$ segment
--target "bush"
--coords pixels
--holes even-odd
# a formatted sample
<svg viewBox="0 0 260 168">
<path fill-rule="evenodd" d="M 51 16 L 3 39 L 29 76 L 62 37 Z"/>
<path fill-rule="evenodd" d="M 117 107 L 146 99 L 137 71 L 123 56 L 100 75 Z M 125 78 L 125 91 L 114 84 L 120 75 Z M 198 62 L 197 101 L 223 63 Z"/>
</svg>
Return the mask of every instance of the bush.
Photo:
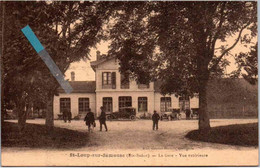
<svg viewBox="0 0 260 168">
<path fill-rule="evenodd" d="M 202 134 L 197 130 L 190 131 L 186 136 L 186 138 L 188 138 L 192 140 L 199 141 L 215 143 L 216 143 L 245 146 L 258 146 L 258 123 L 252 123 L 248 124 L 239 124 L 223 126 L 215 127 L 211 128 L 211 129 L 208 135 L 206 136 Z"/>
</svg>

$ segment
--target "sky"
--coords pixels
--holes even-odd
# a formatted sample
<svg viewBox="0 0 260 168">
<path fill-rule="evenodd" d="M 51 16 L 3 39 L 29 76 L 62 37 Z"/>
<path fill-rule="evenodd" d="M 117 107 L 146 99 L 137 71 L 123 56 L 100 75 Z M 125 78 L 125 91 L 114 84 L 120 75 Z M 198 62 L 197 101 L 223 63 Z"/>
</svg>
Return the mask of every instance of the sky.
<svg viewBox="0 0 260 168">
<path fill-rule="evenodd" d="M 75 80 L 78 81 L 94 81 L 95 79 L 95 73 L 91 67 L 90 64 L 91 61 L 95 61 L 96 59 L 96 52 L 97 50 L 101 52 L 101 56 L 103 54 L 107 54 L 108 50 L 108 45 L 110 45 L 106 42 L 102 42 L 96 46 L 96 49 L 94 48 L 91 49 L 90 54 L 90 60 L 85 60 L 87 61 L 82 60 L 77 62 L 72 63 L 68 69 L 65 73 L 65 79 L 67 79 L 71 80 L 71 72 L 74 71 L 75 73 Z"/>
<path fill-rule="evenodd" d="M 71 80 L 71 72 L 74 71 L 75 73 L 75 80 L 78 81 L 94 81 L 95 79 L 95 73 L 91 67 L 90 64 L 91 61 L 95 61 L 96 59 L 96 51 L 98 50 L 103 54 L 107 54 L 108 50 L 108 47 L 109 43 L 107 42 L 102 42 L 96 46 L 96 49 L 92 47 L 90 54 L 90 60 L 85 60 L 87 61 L 81 60 L 82 61 L 72 63 L 68 69 L 65 73 L 65 79 Z M 234 59 L 235 54 L 239 54 L 241 52 L 248 52 L 250 47 L 246 47 L 240 43 L 238 43 L 231 51 L 231 56 L 225 57 L 227 59 L 232 63 L 229 64 L 231 65 L 226 68 L 226 72 L 224 73 L 228 74 L 237 69 L 237 66 Z M 227 44 L 225 45 L 231 46 L 234 42 L 237 36 L 237 34 L 236 34 L 232 37 L 228 38 L 226 42 L 224 43 L 217 42 L 216 44 L 216 48 L 220 47 L 220 45 Z M 256 37 L 253 41 L 253 43 L 257 41 Z M 246 31 L 242 34 L 250 33 Z"/>
</svg>

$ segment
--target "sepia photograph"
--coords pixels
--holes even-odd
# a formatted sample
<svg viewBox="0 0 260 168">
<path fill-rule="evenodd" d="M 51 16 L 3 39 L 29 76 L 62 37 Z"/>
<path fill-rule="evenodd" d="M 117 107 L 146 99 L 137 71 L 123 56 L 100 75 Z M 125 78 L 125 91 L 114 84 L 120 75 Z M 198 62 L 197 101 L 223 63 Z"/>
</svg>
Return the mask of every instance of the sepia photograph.
<svg viewBox="0 0 260 168">
<path fill-rule="evenodd" d="M 258 37 L 257 1 L 107 1 L 0 1 L 0 8 L 1 118 L 1 167 L 39 166 L 145 166 L 259 166 L 258 89 Z"/>
</svg>

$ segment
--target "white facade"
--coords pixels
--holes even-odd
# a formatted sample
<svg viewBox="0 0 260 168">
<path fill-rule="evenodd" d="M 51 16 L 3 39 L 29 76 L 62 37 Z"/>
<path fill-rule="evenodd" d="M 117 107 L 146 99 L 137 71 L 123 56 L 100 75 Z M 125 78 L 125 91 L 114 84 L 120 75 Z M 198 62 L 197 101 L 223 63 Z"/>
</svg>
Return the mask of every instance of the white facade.
<svg viewBox="0 0 260 168">
<path fill-rule="evenodd" d="M 159 93 L 160 92 L 155 92 L 154 95 L 155 98 L 153 99 L 155 100 L 154 103 L 154 109 L 159 112 L 161 111 L 161 98 L 164 97 L 170 97 L 171 99 L 171 107 L 175 108 L 179 108 L 179 100 L 176 96 L 175 98 L 175 95 L 166 95 L 164 96 Z"/>
<path fill-rule="evenodd" d="M 97 114 L 98 116 L 100 111 L 101 110 L 99 110 L 102 105 L 103 107 L 103 98 L 106 97 L 112 97 L 113 111 L 118 111 L 119 107 L 119 97 L 124 96 L 130 96 L 132 100 L 132 107 L 134 107 L 138 110 L 136 111 L 139 112 L 137 106 L 138 108 L 138 97 L 147 97 L 147 105 L 148 103 L 147 112 L 148 112 L 152 113 L 154 109 L 154 86 L 153 82 L 149 84 L 149 88 L 145 88 L 139 89 L 137 83 L 136 85 L 136 81 L 130 81 L 129 85 L 129 89 L 122 89 L 121 86 L 121 76 L 119 70 L 118 71 L 119 67 L 118 61 L 114 59 L 110 59 L 96 66 L 95 70 L 96 74 L 96 109 L 98 109 Z M 107 72 L 111 72 L 109 73 L 115 72 L 116 80 L 116 86 L 113 90 L 112 88 L 108 89 L 104 89 L 102 86 L 102 73 L 106 73 Z"/>
<path fill-rule="evenodd" d="M 96 111 L 96 94 L 94 93 L 74 93 L 68 94 L 64 93 L 60 93 L 59 96 L 54 96 L 54 104 L 53 108 L 54 112 L 54 119 L 57 119 L 59 114 L 61 114 L 60 105 L 60 99 L 63 98 L 70 98 L 71 109 L 72 117 L 73 118 L 79 114 L 79 98 L 89 98 L 89 107 L 90 107 L 92 111 Z"/>
<path fill-rule="evenodd" d="M 123 99 L 122 97 L 127 97 L 131 99 L 131 106 L 136 108 L 137 116 L 141 114 L 148 113 L 152 114 L 154 110 L 161 112 L 163 104 L 161 99 L 167 98 L 168 102 L 168 106 L 175 108 L 179 108 L 179 99 L 174 95 L 167 95 L 163 96 L 157 91 L 155 91 L 154 82 L 150 83 L 148 88 L 142 87 L 141 89 L 138 85 L 135 80 L 130 80 L 129 84 L 129 88 L 125 89 L 121 89 L 121 76 L 119 70 L 119 63 L 115 58 L 111 58 L 106 60 L 100 60 L 92 62 L 91 65 L 95 72 L 95 93 L 73 93 L 69 94 L 63 93 L 58 96 L 54 96 L 54 118 L 58 118 L 58 114 L 61 114 L 60 107 L 60 98 L 70 98 L 72 117 L 78 116 L 79 112 L 79 105 L 78 101 L 80 97 L 85 97 L 89 98 L 89 108 L 94 112 L 97 117 L 100 113 L 100 107 L 104 105 L 104 99 L 109 99 L 109 109 L 114 112 L 119 110 L 119 101 Z M 198 108 L 198 98 L 195 97 L 190 100 L 190 108 Z M 104 82 L 112 84 L 114 80 L 113 88 L 110 84 L 109 87 L 104 87 Z M 144 99 L 146 103 L 141 102 L 141 99 Z M 146 109 L 145 111 L 140 109 Z"/>
</svg>

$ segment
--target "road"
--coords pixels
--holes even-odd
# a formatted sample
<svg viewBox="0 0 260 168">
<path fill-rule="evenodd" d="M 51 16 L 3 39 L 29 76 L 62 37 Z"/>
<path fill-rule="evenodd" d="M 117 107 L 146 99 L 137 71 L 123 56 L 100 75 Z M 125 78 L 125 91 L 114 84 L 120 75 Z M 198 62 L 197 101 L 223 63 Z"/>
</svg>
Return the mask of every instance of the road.
<svg viewBox="0 0 260 168">
<path fill-rule="evenodd" d="M 138 120 L 136 121 L 107 121 L 109 132 L 100 132 L 98 128 L 95 128 L 94 132 L 90 134 L 90 142 L 84 147 L 73 150 L 57 150 L 18 148 L 2 148 L 2 161 L 3 165 L 16 166 L 14 165 L 27 166 L 52 166 L 56 165 L 63 166 L 73 166 L 78 165 L 82 166 L 109 165 L 136 165 L 140 166 L 144 165 L 148 166 L 157 165 L 174 165 L 178 166 L 185 165 L 224 165 L 228 166 L 233 165 L 258 165 L 258 148 L 252 147 L 244 147 L 211 143 L 201 142 L 196 142 L 185 138 L 187 132 L 198 128 L 198 121 L 194 120 L 163 121 L 159 122 L 159 131 L 152 131 L 152 122 L 149 120 Z M 257 121 L 257 119 L 216 119 L 211 121 L 211 127 L 235 124 L 252 123 Z M 55 120 L 55 126 L 80 131 L 88 131 L 83 121 L 73 121 L 69 124 L 59 120 Z M 44 120 L 38 119 L 36 120 L 28 120 L 28 123 L 44 124 Z M 96 126 L 100 127 L 98 121 Z"/>
</svg>

